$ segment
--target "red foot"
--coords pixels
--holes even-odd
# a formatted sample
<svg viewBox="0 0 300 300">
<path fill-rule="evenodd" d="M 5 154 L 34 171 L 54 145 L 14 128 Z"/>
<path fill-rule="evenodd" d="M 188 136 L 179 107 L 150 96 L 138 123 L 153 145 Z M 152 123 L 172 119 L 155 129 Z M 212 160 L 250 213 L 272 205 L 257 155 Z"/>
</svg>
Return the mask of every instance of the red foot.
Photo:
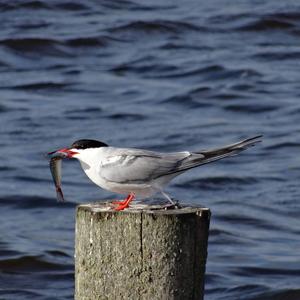
<svg viewBox="0 0 300 300">
<path fill-rule="evenodd" d="M 119 205 L 114 209 L 117 211 L 123 210 L 128 207 L 129 207 L 129 203 L 134 199 L 135 195 L 132 193 L 127 196 L 127 198 L 123 201 L 115 201 L 111 203 L 113 203 L 117 205 Z"/>
<path fill-rule="evenodd" d="M 120 205 L 124 205 L 126 202 L 129 196 L 124 200 L 118 201 L 120 200 L 116 201 L 112 201 L 111 203 L 113 204 Z"/>
</svg>

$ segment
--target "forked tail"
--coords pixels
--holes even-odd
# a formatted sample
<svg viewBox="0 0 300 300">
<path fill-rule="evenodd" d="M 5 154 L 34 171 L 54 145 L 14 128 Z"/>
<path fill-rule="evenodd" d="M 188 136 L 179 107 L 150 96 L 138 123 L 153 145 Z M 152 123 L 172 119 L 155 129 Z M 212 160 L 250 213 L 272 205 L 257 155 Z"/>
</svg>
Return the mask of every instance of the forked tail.
<svg viewBox="0 0 300 300">
<path fill-rule="evenodd" d="M 237 143 L 225 146 L 225 147 L 202 151 L 192 152 L 190 156 L 184 159 L 177 165 L 176 169 L 169 173 L 175 173 L 182 172 L 189 169 L 202 165 L 222 159 L 228 157 L 236 155 L 242 151 L 250 147 L 255 145 L 256 143 L 261 142 L 262 135 L 257 135 L 257 136 L 241 141 Z"/>
<path fill-rule="evenodd" d="M 225 146 L 225 147 L 205 151 L 195 152 L 195 154 L 201 154 L 205 157 L 202 158 L 202 164 L 210 163 L 210 162 L 218 160 L 229 156 L 233 156 L 236 155 L 250 147 L 254 146 L 256 143 L 261 142 L 262 135 L 257 135 L 257 136 L 250 138 L 244 140 L 240 142 Z"/>
</svg>

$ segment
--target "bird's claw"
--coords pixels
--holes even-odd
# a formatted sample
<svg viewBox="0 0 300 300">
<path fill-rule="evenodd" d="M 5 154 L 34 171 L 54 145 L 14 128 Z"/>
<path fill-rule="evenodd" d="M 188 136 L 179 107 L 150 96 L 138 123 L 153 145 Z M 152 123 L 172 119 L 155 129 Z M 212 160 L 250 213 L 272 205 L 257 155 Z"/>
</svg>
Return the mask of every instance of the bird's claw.
<svg viewBox="0 0 300 300">
<path fill-rule="evenodd" d="M 167 210 L 172 209 L 179 209 L 183 207 L 180 205 L 178 200 L 174 201 L 176 202 L 173 201 L 173 203 L 169 203 L 164 205 L 163 208 L 163 209 Z"/>
</svg>

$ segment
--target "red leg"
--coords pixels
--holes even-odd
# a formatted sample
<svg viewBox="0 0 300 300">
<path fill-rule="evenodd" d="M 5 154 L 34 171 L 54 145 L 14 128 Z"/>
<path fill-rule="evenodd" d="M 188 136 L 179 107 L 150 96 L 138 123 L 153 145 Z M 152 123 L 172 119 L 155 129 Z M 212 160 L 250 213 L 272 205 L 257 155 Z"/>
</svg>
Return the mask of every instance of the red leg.
<svg viewBox="0 0 300 300">
<path fill-rule="evenodd" d="M 128 207 L 129 207 L 129 203 L 134 199 L 135 195 L 132 193 L 131 192 L 123 202 L 118 204 L 118 206 L 114 209 L 117 211 L 123 210 Z"/>
<path fill-rule="evenodd" d="M 130 193 L 123 201 L 112 201 L 113 204 L 122 205 L 124 205 L 128 199 L 131 195 Z"/>
</svg>

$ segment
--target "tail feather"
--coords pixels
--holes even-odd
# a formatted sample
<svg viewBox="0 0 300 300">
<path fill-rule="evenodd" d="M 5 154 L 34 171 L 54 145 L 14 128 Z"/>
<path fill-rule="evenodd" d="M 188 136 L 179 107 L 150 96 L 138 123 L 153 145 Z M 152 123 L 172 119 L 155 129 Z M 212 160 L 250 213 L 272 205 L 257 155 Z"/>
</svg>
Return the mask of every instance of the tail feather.
<svg viewBox="0 0 300 300">
<path fill-rule="evenodd" d="M 224 147 L 211 150 L 196 152 L 195 153 L 204 155 L 204 160 L 209 160 L 212 158 L 216 160 L 229 156 L 231 156 L 236 155 L 242 151 L 246 150 L 246 149 L 255 145 L 256 143 L 261 142 L 262 135 L 257 135 L 257 136 L 250 138 L 244 140 Z"/>
<path fill-rule="evenodd" d="M 250 138 L 244 140 L 224 147 L 215 149 L 196 152 L 192 152 L 190 157 L 186 158 L 185 160 L 181 161 L 181 164 L 177 166 L 177 170 L 174 172 L 179 172 L 183 171 L 202 165 L 222 159 L 228 157 L 236 155 L 250 147 L 254 146 L 256 143 L 261 142 L 262 135 L 257 135 L 257 136 Z"/>
</svg>

